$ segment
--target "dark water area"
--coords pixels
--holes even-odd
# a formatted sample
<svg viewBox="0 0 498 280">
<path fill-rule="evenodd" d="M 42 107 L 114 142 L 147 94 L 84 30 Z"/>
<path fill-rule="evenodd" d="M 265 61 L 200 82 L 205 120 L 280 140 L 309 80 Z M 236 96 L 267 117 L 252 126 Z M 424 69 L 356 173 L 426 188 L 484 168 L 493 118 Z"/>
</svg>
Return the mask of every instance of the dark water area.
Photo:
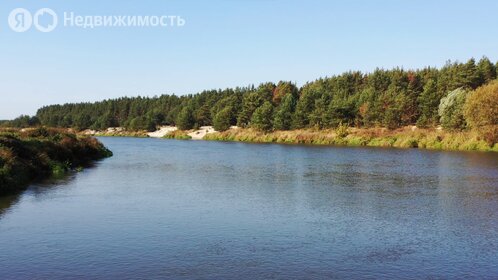
<svg viewBox="0 0 498 280">
<path fill-rule="evenodd" d="M 0 279 L 422 279 L 498 279 L 498 155 L 494 153 L 449 152 L 417 150 L 254 144 L 127 138 L 100 138 L 114 152 L 114 156 L 63 180 L 33 185 L 19 196 L 0 198 Z"/>
</svg>

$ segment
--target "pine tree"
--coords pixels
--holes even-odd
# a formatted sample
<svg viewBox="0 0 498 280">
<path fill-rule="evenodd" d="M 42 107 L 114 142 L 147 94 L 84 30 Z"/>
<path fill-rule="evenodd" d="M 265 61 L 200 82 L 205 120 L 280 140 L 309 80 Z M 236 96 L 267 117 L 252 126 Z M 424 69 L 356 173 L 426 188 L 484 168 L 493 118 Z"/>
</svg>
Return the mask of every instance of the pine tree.
<svg viewBox="0 0 498 280">
<path fill-rule="evenodd" d="M 283 97 L 282 101 L 275 114 L 274 124 L 274 128 L 278 130 L 288 130 L 291 128 L 292 122 L 292 116 L 296 105 L 296 101 L 294 95 L 290 93 L 289 93 Z"/>
<path fill-rule="evenodd" d="M 464 87 L 473 89 L 477 88 L 480 84 L 479 83 L 479 74 L 478 69 L 475 63 L 475 61 L 472 57 L 467 63 L 463 64 L 457 74 L 459 83 L 458 87 Z"/>
<path fill-rule="evenodd" d="M 325 120 L 328 126 L 336 127 L 340 124 L 349 125 L 353 124 L 356 114 L 356 110 L 355 110 L 353 102 L 344 96 L 335 96 L 333 100 L 330 103 L 328 107 Z"/>
<path fill-rule="evenodd" d="M 180 130 L 188 130 L 193 128 L 195 123 L 193 122 L 195 122 L 192 110 L 189 106 L 185 106 L 179 114 L 177 120 L 176 119 L 176 124 Z"/>
<path fill-rule="evenodd" d="M 266 101 L 263 105 L 256 109 L 252 117 L 251 122 L 251 126 L 259 130 L 265 131 L 269 131 L 272 130 L 273 126 L 273 111 L 274 109 L 272 104 L 268 101 Z"/>
<path fill-rule="evenodd" d="M 314 108 L 315 100 L 315 96 L 318 95 L 315 89 L 311 88 L 311 85 L 308 85 L 301 90 L 301 94 L 297 102 L 295 112 L 292 119 L 292 128 L 296 129 L 303 128 L 309 125 L 310 119 L 310 115 Z"/>
<path fill-rule="evenodd" d="M 402 113 L 402 108 L 406 107 L 406 101 L 407 99 L 405 93 L 395 93 L 394 88 L 390 88 L 381 98 L 384 105 L 383 107 L 384 113 L 383 111 L 382 125 L 390 129 L 394 129 L 400 127 L 402 123 L 401 117 Z"/>
<path fill-rule="evenodd" d="M 402 110 L 402 114 L 401 118 L 403 125 L 412 124 L 416 122 L 420 115 L 420 110 L 418 106 L 418 102 L 417 100 L 423 91 L 423 86 L 420 75 L 411 71 L 408 74 L 408 83 L 406 91 L 406 101 L 405 106 Z"/>
<path fill-rule="evenodd" d="M 327 105 L 325 100 L 323 97 L 316 100 L 313 112 L 311 113 L 309 118 L 310 120 L 310 125 L 314 127 L 320 128 L 324 128 L 326 126 L 327 120 Z"/>
<path fill-rule="evenodd" d="M 90 116 L 86 114 L 80 114 L 82 115 L 78 115 L 74 122 L 74 125 L 76 129 L 81 130 L 88 129 L 92 124 L 93 123 Z"/>
<path fill-rule="evenodd" d="M 430 79 L 424 86 L 422 94 L 418 97 L 417 101 L 418 103 L 418 107 L 420 111 L 420 116 L 416 124 L 422 127 L 435 125 L 438 121 L 438 107 L 440 101 L 438 97 L 437 87 L 437 83 L 434 79 Z"/>
<path fill-rule="evenodd" d="M 497 78 L 497 70 L 496 68 L 487 57 L 482 57 L 477 66 L 479 74 L 480 81 L 480 85 L 487 83 Z"/>
<path fill-rule="evenodd" d="M 367 95 L 366 96 L 366 102 L 367 106 L 365 110 L 364 121 L 365 125 L 370 126 L 380 125 L 382 124 L 385 112 L 385 103 L 383 99 L 383 93 L 380 92 L 369 86 L 363 94 Z"/>
<path fill-rule="evenodd" d="M 249 125 L 250 122 L 253 114 L 256 109 L 263 104 L 264 101 L 262 100 L 260 95 L 258 93 L 254 92 L 250 92 L 244 96 L 243 101 L 242 110 L 239 114 L 237 120 L 237 125 L 241 127 L 245 127 L 245 126 Z"/>
<path fill-rule="evenodd" d="M 231 116 L 233 108 L 229 106 L 218 112 L 214 118 L 213 123 L 214 129 L 218 131 L 224 131 L 229 129 L 231 124 L 230 123 Z"/>
<path fill-rule="evenodd" d="M 204 126 L 209 125 L 213 122 L 211 122 L 211 117 L 210 108 L 208 104 L 205 104 L 199 108 L 196 113 L 196 121 L 199 126 Z"/>
<path fill-rule="evenodd" d="M 376 69 L 373 73 L 347 72 L 340 75 L 318 79 L 303 86 L 298 90 L 291 82 L 268 83 L 240 88 L 220 90 L 207 90 L 197 94 L 180 96 L 164 95 L 157 97 L 127 97 L 92 103 L 84 103 L 47 106 L 38 110 L 37 115 L 42 125 L 51 126 L 85 128 L 89 127 L 101 129 L 112 126 L 136 127 L 142 129 L 150 129 L 157 125 L 178 123 L 180 127 L 187 129 L 197 126 L 214 124 L 215 117 L 220 125 L 222 116 L 226 117 L 221 127 L 237 124 L 243 127 L 250 126 L 255 110 L 268 101 L 275 107 L 274 128 L 283 129 L 296 128 L 337 126 L 341 122 L 348 125 L 367 126 L 381 125 L 392 127 L 416 123 L 423 126 L 436 125 L 438 121 L 437 109 L 443 96 L 460 87 L 471 89 L 479 87 L 496 79 L 497 64 L 493 64 L 484 56 L 477 65 L 473 59 L 464 63 L 448 62 L 442 69 L 426 68 L 420 70 L 408 71 L 398 68 L 390 70 Z M 3 122 L 4 127 L 7 123 L 25 125 L 26 117 L 14 122 Z M 293 96 L 293 103 L 286 99 L 289 95 Z M 288 102 L 296 105 L 291 106 Z"/>
</svg>

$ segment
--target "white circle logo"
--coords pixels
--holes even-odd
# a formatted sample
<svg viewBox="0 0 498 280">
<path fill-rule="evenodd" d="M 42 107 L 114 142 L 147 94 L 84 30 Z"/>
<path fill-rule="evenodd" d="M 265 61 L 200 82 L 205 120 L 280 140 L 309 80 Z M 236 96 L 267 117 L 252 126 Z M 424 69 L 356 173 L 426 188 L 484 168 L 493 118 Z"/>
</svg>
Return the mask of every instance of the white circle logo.
<svg viewBox="0 0 498 280">
<path fill-rule="evenodd" d="M 52 9 L 48 8 L 44 8 L 40 9 L 32 16 L 30 12 L 23 8 L 17 8 L 12 10 L 8 18 L 8 22 L 11 29 L 16 32 L 24 32 L 31 28 L 32 25 L 34 25 L 36 29 L 42 32 L 49 32 L 55 29 L 58 23 L 58 18 L 56 13 Z"/>
<path fill-rule="evenodd" d="M 8 21 L 10 27 L 13 31 L 18 32 L 24 32 L 28 30 L 31 26 L 32 24 L 32 17 L 30 12 L 25 9 L 21 8 L 16 8 L 9 14 Z"/>
<path fill-rule="evenodd" d="M 58 21 L 58 18 L 56 13 L 51 9 L 47 8 L 42 8 L 35 13 L 33 19 L 34 17 L 34 25 L 39 31 L 44 32 L 49 32 L 55 29 L 57 25 Z M 45 20 L 47 17 L 47 21 L 41 21 L 41 19 Z"/>
</svg>

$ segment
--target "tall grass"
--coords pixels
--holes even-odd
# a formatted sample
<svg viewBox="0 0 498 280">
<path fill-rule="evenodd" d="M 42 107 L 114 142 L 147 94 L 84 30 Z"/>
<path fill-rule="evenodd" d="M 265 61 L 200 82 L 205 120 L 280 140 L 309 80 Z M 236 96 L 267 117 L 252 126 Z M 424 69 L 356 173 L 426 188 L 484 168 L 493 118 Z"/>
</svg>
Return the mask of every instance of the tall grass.
<svg viewBox="0 0 498 280">
<path fill-rule="evenodd" d="M 166 134 L 163 138 L 169 139 L 188 140 L 192 139 L 192 137 L 188 135 L 189 131 L 181 130 L 174 130 L 176 131 L 171 131 Z"/>
<path fill-rule="evenodd" d="M 105 131 L 100 131 L 95 134 L 95 136 L 102 137 L 130 137 L 141 138 L 145 138 L 149 137 L 147 134 L 148 132 L 144 130 L 136 131 L 131 131 L 125 130 L 123 131 L 115 131 L 111 132 Z"/>
<path fill-rule="evenodd" d="M 498 144 L 486 142 L 480 134 L 474 131 L 458 132 L 443 131 L 435 129 L 413 129 L 410 127 L 394 130 L 390 130 L 383 128 L 360 129 L 339 127 L 337 130 L 315 130 L 311 129 L 284 131 L 277 131 L 266 133 L 252 129 L 235 129 L 209 134 L 204 137 L 205 140 L 236 141 L 247 142 L 309 144 L 326 145 L 365 146 L 407 148 L 416 148 L 446 150 L 489 151 L 493 151 L 498 152 Z"/>
</svg>

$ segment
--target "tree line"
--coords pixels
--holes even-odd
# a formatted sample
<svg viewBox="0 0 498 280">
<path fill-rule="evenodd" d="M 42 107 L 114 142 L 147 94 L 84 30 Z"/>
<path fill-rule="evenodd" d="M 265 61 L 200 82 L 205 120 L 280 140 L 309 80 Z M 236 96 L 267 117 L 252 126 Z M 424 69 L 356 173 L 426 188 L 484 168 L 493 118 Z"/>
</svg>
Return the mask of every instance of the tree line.
<svg viewBox="0 0 498 280">
<path fill-rule="evenodd" d="M 234 125 L 242 127 L 251 127 L 265 131 L 297 129 L 313 127 L 320 128 L 331 128 L 343 125 L 362 127 L 382 126 L 392 129 L 407 125 L 416 125 L 422 127 L 432 127 L 442 124 L 445 128 L 458 129 L 466 128 L 467 123 L 463 116 L 462 105 L 468 93 L 496 79 L 498 63 L 492 63 L 488 58 L 484 57 L 478 61 L 470 59 L 466 62 L 448 62 L 441 68 L 428 67 L 415 70 L 405 70 L 399 67 L 390 70 L 378 69 L 370 73 L 351 71 L 338 75 L 318 79 L 299 88 L 292 82 L 264 83 L 257 86 L 240 87 L 221 90 L 207 90 L 196 94 L 180 96 L 172 95 L 164 95 L 153 97 L 126 97 L 91 103 L 75 103 L 46 106 L 39 109 L 35 117 L 22 116 L 18 119 L 2 124 L 21 127 L 37 124 L 53 127 L 71 127 L 81 130 L 90 128 L 98 130 L 120 126 L 132 130 L 155 130 L 158 125 L 175 125 L 184 130 L 212 124 L 218 130 L 223 131 Z"/>
</svg>

